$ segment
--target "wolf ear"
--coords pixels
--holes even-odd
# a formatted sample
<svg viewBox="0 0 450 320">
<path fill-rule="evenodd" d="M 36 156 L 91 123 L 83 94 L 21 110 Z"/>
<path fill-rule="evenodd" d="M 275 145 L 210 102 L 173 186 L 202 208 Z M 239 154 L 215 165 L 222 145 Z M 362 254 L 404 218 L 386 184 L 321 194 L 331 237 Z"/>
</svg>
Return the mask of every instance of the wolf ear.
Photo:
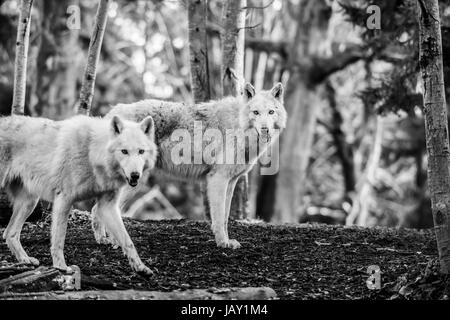
<svg viewBox="0 0 450 320">
<path fill-rule="evenodd" d="M 118 116 L 114 116 L 111 121 L 111 128 L 114 135 L 119 135 L 123 130 L 124 125 L 122 121 Z"/>
<path fill-rule="evenodd" d="M 147 116 L 141 123 L 141 128 L 146 135 L 152 140 L 154 139 L 154 121 L 152 117 L 151 116 Z"/>
<path fill-rule="evenodd" d="M 253 86 L 249 83 L 247 83 L 249 82 L 245 83 L 244 87 L 242 91 L 243 91 L 242 93 L 244 97 L 247 101 L 251 100 L 255 95 L 255 90 Z"/>
<path fill-rule="evenodd" d="M 271 93 L 273 97 L 281 102 L 283 102 L 284 94 L 284 88 L 282 84 L 283 83 L 278 83 L 271 89 Z"/>
</svg>

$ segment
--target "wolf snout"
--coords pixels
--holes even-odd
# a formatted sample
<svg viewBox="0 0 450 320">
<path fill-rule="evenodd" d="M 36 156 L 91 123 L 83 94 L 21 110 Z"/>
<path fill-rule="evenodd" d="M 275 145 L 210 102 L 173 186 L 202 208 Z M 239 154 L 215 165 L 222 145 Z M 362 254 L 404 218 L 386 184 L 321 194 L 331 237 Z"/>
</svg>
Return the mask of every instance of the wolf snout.
<svg viewBox="0 0 450 320">
<path fill-rule="evenodd" d="M 130 175 L 129 181 L 128 181 L 131 186 L 134 187 L 137 185 L 140 177 L 140 174 L 137 172 L 132 172 Z"/>
<path fill-rule="evenodd" d="M 271 136 L 271 131 L 268 126 L 262 126 L 260 129 L 259 136 L 260 134 L 260 140 L 261 138 L 263 142 L 264 141 L 268 142 L 270 140 Z"/>
<path fill-rule="evenodd" d="M 270 136 L 270 131 L 269 127 L 265 126 L 262 126 L 260 130 L 261 131 L 260 135 L 261 133 L 261 136 L 266 138 Z"/>
</svg>

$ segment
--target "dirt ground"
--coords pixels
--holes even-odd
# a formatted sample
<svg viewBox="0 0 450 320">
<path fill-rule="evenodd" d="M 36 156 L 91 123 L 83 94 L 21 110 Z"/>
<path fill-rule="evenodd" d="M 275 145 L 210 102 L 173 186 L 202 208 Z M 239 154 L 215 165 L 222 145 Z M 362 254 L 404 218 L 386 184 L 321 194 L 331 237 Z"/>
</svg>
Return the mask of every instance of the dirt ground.
<svg viewBox="0 0 450 320">
<path fill-rule="evenodd" d="M 216 247 L 207 222 L 177 221 L 145 222 L 125 220 L 126 225 L 141 257 L 156 273 L 151 279 L 133 273 L 121 251 L 105 245 L 98 245 L 94 239 L 88 216 L 78 215 L 71 219 L 66 242 L 65 253 L 68 264 L 77 264 L 82 270 L 82 289 L 128 289 L 169 291 L 179 289 L 193 288 L 267 286 L 274 289 L 280 299 L 448 299 L 449 293 L 448 279 L 437 275 L 436 244 L 432 230 L 421 231 L 400 229 L 377 228 L 373 229 L 323 225 L 278 226 L 240 222 L 232 222 L 230 228 L 231 237 L 240 240 L 242 248 L 234 251 Z M 51 265 L 49 249 L 49 222 L 27 223 L 22 234 L 22 243 L 29 254 L 39 259 L 42 265 Z M 369 276 L 366 268 L 376 264 L 381 270 L 381 290 L 369 290 L 365 282 Z M 15 262 L 3 240 L 0 245 L 0 262 Z"/>
</svg>

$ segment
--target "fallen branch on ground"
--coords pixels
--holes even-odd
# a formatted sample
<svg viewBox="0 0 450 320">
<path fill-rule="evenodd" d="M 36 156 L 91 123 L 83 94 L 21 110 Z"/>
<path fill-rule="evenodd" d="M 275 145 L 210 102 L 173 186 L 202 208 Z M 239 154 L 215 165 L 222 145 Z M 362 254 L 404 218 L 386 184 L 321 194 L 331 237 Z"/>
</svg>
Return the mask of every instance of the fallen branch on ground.
<svg viewBox="0 0 450 320">
<path fill-rule="evenodd" d="M 26 293 L 8 293 L 0 294 L 0 299 L 29 300 L 33 300 L 37 299 L 44 300 L 83 300 L 87 299 L 96 300 L 232 300 L 263 300 L 276 298 L 276 294 L 273 289 L 266 287 L 249 287 L 245 288 L 208 289 L 195 289 L 183 291 L 162 292 L 154 291 L 121 290 L 99 291 L 46 292 Z"/>
</svg>

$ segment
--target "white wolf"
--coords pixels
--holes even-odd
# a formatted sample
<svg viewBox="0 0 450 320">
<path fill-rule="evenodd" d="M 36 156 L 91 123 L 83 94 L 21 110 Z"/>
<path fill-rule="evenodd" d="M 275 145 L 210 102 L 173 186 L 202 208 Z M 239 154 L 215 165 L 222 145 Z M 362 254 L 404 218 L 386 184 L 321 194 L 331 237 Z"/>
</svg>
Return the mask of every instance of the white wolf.
<svg viewBox="0 0 450 320">
<path fill-rule="evenodd" d="M 3 236 L 8 246 L 19 262 L 38 265 L 40 261 L 27 255 L 20 242 L 20 234 L 24 223 L 40 198 L 53 203 L 51 234 L 51 251 L 54 267 L 63 270 L 70 271 L 66 264 L 63 251 L 69 212 L 74 202 L 95 197 L 97 201 L 96 215 L 100 216 L 127 257 L 131 266 L 135 271 L 147 274 L 153 273 L 141 260 L 124 226 L 117 204 L 120 189 L 127 183 L 132 186 L 136 186 L 144 170 L 154 168 L 158 150 L 154 142 L 154 122 L 150 116 L 137 123 L 114 117 L 108 120 L 83 116 L 76 116 L 67 120 L 59 121 L 21 116 L 0 117 L 0 187 L 6 188 L 13 204 L 13 214 Z"/>
<path fill-rule="evenodd" d="M 212 163 L 204 163 L 175 164 L 172 152 L 177 143 L 172 137 L 173 133 L 177 130 L 184 129 L 194 136 L 194 123 L 200 121 L 204 130 L 212 128 L 217 129 L 225 136 L 227 131 L 232 130 L 243 132 L 253 132 L 255 136 L 264 137 L 272 142 L 277 138 L 280 131 L 285 128 L 287 115 L 283 103 L 283 87 L 281 83 L 276 84 L 271 90 L 256 93 L 252 85 L 247 83 L 244 87 L 243 95 L 239 97 L 229 97 L 221 100 L 189 106 L 182 103 L 169 102 L 158 100 L 146 100 L 130 104 L 121 104 L 116 106 L 108 113 L 107 117 L 119 115 L 130 120 L 139 121 L 148 116 L 152 116 L 155 122 L 155 139 L 159 150 L 155 173 L 164 173 L 181 178 L 206 180 L 206 186 L 211 215 L 211 226 L 218 246 L 233 249 L 241 247 L 236 239 L 229 239 L 227 226 L 232 195 L 238 178 L 249 171 L 264 151 L 264 147 L 251 156 L 245 164 L 222 164 L 217 161 Z M 105 236 L 104 229 L 101 225 L 101 221 L 93 217 L 93 225 L 97 240 Z M 218 158 L 225 152 L 223 144 L 219 146 Z M 245 152 L 248 157 L 249 152 L 247 144 Z"/>
</svg>

